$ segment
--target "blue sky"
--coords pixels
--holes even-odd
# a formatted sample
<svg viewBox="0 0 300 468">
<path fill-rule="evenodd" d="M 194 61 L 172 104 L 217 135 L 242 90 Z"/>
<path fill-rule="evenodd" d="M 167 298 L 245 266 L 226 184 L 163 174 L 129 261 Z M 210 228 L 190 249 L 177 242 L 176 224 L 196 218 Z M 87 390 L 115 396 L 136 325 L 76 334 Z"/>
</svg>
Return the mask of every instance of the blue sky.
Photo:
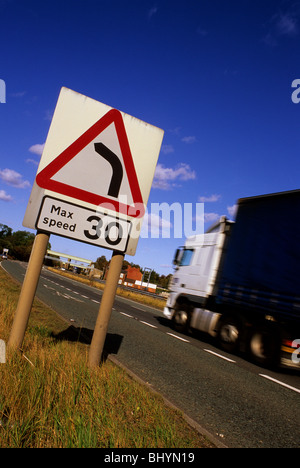
<svg viewBox="0 0 300 468">
<path fill-rule="evenodd" d="M 65 86 L 166 130 L 149 203 L 204 203 L 206 228 L 223 214 L 231 217 L 237 198 L 299 188 L 300 106 L 292 102 L 292 82 L 300 77 L 300 2 L 285 0 L 83 0 L 0 0 L 0 78 L 6 82 L 6 103 L 0 103 L 0 223 L 7 224 L 15 230 L 23 229 L 22 222 L 38 164 L 61 86 Z M 136 256 L 126 258 L 164 274 L 172 272 L 171 263 L 174 251 L 185 239 L 140 239 Z M 109 251 L 51 235 L 52 249 L 93 259 L 104 254 L 110 259 Z M 174 228 L 174 219 L 159 221 L 164 226 Z M 152 224 L 158 223 L 159 217 L 152 215 Z"/>
</svg>

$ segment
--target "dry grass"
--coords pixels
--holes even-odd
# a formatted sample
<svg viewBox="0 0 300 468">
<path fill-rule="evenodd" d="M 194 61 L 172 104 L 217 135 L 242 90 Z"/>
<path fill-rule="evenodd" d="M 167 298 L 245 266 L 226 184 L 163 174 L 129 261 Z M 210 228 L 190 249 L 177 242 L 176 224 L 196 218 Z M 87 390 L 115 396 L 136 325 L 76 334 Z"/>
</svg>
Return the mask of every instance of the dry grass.
<svg viewBox="0 0 300 468">
<path fill-rule="evenodd" d="M 22 353 L 11 353 L 8 357 L 6 364 L 0 364 L 0 447 L 60 447 L 139 448 L 212 447 L 208 441 L 187 425 L 180 413 L 165 406 L 163 400 L 138 383 L 134 381 L 120 368 L 108 361 L 96 370 L 91 370 L 86 366 L 88 347 L 78 342 L 58 341 L 53 336 L 69 327 L 56 314 L 38 301 L 35 301 L 25 339 Z M 19 293 L 19 287 L 0 267 L 0 339 L 7 342 Z"/>
</svg>

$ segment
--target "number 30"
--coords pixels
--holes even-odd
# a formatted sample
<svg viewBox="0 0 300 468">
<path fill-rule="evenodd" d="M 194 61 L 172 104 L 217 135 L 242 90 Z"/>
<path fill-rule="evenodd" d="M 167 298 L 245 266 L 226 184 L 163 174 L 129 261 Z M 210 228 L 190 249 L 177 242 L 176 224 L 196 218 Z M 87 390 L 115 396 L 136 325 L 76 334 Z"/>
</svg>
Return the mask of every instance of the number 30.
<svg viewBox="0 0 300 468">
<path fill-rule="evenodd" d="M 99 239 L 100 237 L 104 237 L 104 238 L 108 244 L 114 246 L 120 243 L 123 235 L 123 230 L 120 224 L 116 221 L 110 222 L 106 227 L 104 232 L 104 236 L 102 235 L 103 221 L 100 217 L 94 215 L 87 218 L 87 222 L 97 222 L 90 227 L 90 230 L 84 230 L 84 234 L 88 239 L 95 240 Z M 112 236 L 112 229 L 114 228 L 116 229 L 117 235 Z"/>
</svg>

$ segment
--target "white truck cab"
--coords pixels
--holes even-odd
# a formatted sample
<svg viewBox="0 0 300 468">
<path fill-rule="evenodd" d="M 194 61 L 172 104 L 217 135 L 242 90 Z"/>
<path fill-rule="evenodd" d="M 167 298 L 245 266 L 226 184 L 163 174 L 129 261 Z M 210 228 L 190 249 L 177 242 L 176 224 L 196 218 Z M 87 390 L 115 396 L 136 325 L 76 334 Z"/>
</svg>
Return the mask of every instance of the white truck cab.
<svg viewBox="0 0 300 468">
<path fill-rule="evenodd" d="M 216 336 L 216 327 L 220 314 L 205 308 L 208 298 L 215 295 L 218 284 L 218 278 L 221 264 L 225 251 L 230 230 L 233 223 L 224 216 L 204 234 L 192 236 L 186 240 L 185 246 L 176 251 L 173 263 L 177 266 L 170 285 L 171 292 L 164 310 L 164 315 L 168 318 L 172 320 L 175 327 L 178 331 L 186 331 L 190 327 L 206 332 L 213 336 Z M 193 313 L 187 310 L 188 305 L 194 304 Z"/>
</svg>

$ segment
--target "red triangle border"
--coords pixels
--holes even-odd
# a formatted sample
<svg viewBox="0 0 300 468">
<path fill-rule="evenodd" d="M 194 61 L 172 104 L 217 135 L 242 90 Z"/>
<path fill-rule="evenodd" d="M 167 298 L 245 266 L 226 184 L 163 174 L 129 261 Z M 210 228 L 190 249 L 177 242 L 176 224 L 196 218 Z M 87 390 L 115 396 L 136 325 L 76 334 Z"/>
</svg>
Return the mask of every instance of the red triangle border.
<svg viewBox="0 0 300 468">
<path fill-rule="evenodd" d="M 58 156 L 36 176 L 36 182 L 39 187 L 89 203 L 97 206 L 102 205 L 103 208 L 113 209 L 117 212 L 129 216 L 138 218 L 143 216 L 145 212 L 145 206 L 144 206 L 132 156 L 121 112 L 115 109 L 111 109 Z M 61 182 L 51 179 L 57 172 L 67 164 L 84 148 L 107 128 L 114 122 L 122 154 L 125 168 L 133 200 L 133 205 L 128 205 L 104 196 L 101 196 Z"/>
</svg>

